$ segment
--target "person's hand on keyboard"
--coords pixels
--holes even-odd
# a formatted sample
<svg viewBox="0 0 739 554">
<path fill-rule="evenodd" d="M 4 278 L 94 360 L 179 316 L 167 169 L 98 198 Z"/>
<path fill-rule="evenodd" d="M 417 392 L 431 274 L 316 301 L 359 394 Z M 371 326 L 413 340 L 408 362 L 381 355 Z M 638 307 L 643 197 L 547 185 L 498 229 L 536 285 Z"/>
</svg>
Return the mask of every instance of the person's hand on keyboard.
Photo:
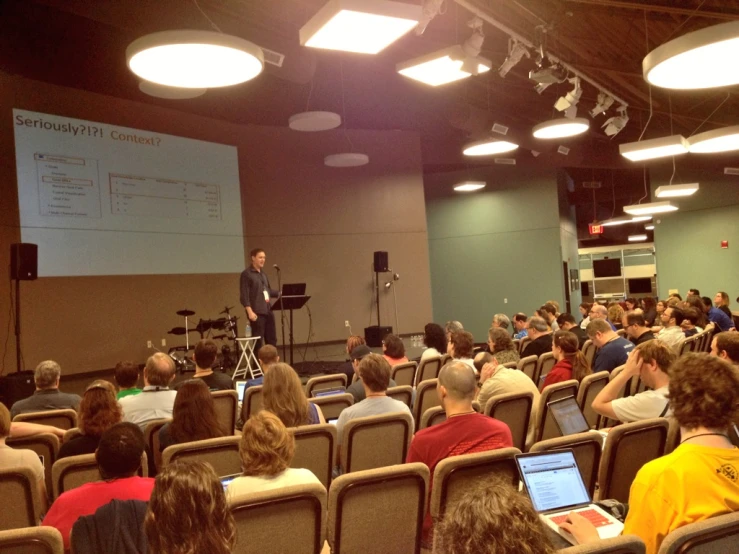
<svg viewBox="0 0 739 554">
<path fill-rule="evenodd" d="M 565 521 L 560 524 L 560 528 L 574 536 L 578 544 L 585 544 L 594 542 L 600 540 L 598 532 L 595 526 L 589 520 L 575 512 L 571 512 Z"/>
</svg>

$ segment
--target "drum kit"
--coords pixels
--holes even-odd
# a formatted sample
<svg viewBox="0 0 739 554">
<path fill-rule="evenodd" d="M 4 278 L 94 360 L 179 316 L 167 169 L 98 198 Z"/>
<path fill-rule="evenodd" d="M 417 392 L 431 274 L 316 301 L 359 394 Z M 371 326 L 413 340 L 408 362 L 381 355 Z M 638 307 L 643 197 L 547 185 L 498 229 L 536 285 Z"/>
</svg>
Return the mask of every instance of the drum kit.
<svg viewBox="0 0 739 554">
<path fill-rule="evenodd" d="M 235 344 L 238 336 L 237 317 L 230 314 L 233 307 L 226 306 L 218 315 L 223 316 L 216 319 L 200 319 L 194 328 L 189 328 L 189 319 L 196 314 L 193 310 L 185 309 L 177 311 L 177 315 L 184 318 L 185 327 L 173 327 L 167 334 L 186 337 L 186 347 L 175 347 L 171 350 L 186 352 L 190 350 L 189 333 L 198 332 L 201 340 L 207 338 L 217 341 L 224 341 L 221 346 L 222 360 L 221 369 L 229 369 L 235 366 L 236 360 L 235 355 L 238 351 Z M 233 344 L 233 348 L 226 342 L 230 340 Z"/>
</svg>

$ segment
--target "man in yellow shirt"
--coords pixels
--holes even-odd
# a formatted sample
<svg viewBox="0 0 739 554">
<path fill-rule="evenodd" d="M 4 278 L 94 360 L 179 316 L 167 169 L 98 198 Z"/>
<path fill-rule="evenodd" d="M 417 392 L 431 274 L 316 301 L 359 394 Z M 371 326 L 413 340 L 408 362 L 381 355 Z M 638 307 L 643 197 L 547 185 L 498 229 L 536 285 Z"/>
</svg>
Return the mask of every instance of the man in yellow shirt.
<svg viewBox="0 0 739 554">
<path fill-rule="evenodd" d="M 680 358 L 670 369 L 669 399 L 672 412 L 681 429 L 681 444 L 670 454 L 645 464 L 638 473 L 631 487 L 629 498 L 629 510 L 622 533 L 636 535 L 646 543 L 647 554 L 656 554 L 664 538 L 677 528 L 718 515 L 739 511 L 739 451 L 728 438 L 728 429 L 739 416 L 739 375 L 731 364 L 721 359 L 704 354 L 689 354 Z M 591 523 L 574 512 L 562 526 L 582 544 L 599 540 L 597 532 Z"/>
</svg>

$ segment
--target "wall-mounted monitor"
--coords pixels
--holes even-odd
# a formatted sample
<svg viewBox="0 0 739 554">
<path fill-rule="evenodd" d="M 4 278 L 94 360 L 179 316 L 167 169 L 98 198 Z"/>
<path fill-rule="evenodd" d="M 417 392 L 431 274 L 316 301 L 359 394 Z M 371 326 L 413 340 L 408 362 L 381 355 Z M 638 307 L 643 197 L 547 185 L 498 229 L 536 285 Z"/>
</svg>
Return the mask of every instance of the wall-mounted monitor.
<svg viewBox="0 0 739 554">
<path fill-rule="evenodd" d="M 621 262 L 620 258 L 610 258 L 612 259 L 593 260 L 593 274 L 595 278 L 612 277 L 621 277 Z"/>
<path fill-rule="evenodd" d="M 651 278 L 629 278 L 628 281 L 628 289 L 630 294 L 652 294 L 652 282 Z"/>
</svg>

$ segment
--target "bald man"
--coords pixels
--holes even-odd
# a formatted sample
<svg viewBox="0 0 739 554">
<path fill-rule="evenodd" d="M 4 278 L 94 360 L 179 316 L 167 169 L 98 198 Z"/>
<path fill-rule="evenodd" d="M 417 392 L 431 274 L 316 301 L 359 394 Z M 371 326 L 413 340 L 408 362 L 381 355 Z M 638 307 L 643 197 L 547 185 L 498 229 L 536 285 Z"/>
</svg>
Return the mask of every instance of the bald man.
<svg viewBox="0 0 739 554">
<path fill-rule="evenodd" d="M 437 463 L 448 457 L 487 451 L 513 446 L 511 431 L 505 423 L 475 412 L 472 406 L 477 388 L 474 370 L 464 362 L 453 362 L 444 366 L 439 374 L 437 385 L 437 393 L 447 416 L 446 422 L 418 431 L 414 436 L 406 459 L 407 463 L 420 462 L 427 465 L 432 476 Z M 431 544 L 432 521 L 428 512 L 424 524 L 424 544 Z"/>
<path fill-rule="evenodd" d="M 606 307 L 598 304 L 593 304 L 589 313 L 590 322 L 596 319 L 602 319 L 606 321 L 614 332 L 617 330 L 613 323 L 608 320 L 608 311 Z"/>
</svg>

